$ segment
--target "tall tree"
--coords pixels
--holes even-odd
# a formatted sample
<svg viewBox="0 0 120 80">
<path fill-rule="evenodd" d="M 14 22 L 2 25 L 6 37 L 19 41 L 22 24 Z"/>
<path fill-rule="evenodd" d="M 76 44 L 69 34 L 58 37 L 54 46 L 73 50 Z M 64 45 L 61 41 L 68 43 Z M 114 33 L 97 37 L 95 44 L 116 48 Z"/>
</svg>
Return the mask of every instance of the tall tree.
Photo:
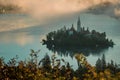
<svg viewBox="0 0 120 80">
<path fill-rule="evenodd" d="M 101 70 L 101 59 L 99 57 L 98 60 L 96 62 L 96 66 L 97 72 L 100 72 Z"/>
<path fill-rule="evenodd" d="M 105 55 L 103 53 L 101 61 L 102 64 L 101 65 L 103 71 L 106 67 L 106 62 Z"/>
</svg>

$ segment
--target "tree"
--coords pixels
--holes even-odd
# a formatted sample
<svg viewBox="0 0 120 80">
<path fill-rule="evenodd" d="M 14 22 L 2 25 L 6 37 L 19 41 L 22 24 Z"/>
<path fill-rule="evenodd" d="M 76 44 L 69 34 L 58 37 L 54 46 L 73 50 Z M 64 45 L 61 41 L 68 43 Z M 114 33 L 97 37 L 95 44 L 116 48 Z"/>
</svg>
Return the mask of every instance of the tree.
<svg viewBox="0 0 120 80">
<path fill-rule="evenodd" d="M 35 63 L 36 67 L 37 66 L 37 62 L 38 54 L 40 51 L 41 50 L 35 51 L 32 49 L 31 50 L 30 56 L 31 58 L 31 63 Z"/>
<path fill-rule="evenodd" d="M 48 54 L 47 53 L 41 61 L 40 59 L 39 66 L 42 62 L 42 67 L 46 69 L 47 70 L 49 70 L 51 67 L 51 62 L 50 58 Z"/>
<path fill-rule="evenodd" d="M 100 72 L 101 70 L 101 61 L 99 57 L 98 60 L 96 62 L 96 68 L 97 72 Z"/>
<path fill-rule="evenodd" d="M 104 70 L 106 67 L 106 61 L 104 53 L 102 56 L 101 63 L 102 70 Z"/>
<path fill-rule="evenodd" d="M 4 62 L 4 58 L 2 57 L 0 57 L 0 68 L 2 68 L 3 67 L 5 63 Z"/>
<path fill-rule="evenodd" d="M 17 54 L 16 56 L 9 60 L 8 64 L 7 62 L 8 66 L 12 67 L 16 66 L 17 61 L 18 57 Z"/>
</svg>

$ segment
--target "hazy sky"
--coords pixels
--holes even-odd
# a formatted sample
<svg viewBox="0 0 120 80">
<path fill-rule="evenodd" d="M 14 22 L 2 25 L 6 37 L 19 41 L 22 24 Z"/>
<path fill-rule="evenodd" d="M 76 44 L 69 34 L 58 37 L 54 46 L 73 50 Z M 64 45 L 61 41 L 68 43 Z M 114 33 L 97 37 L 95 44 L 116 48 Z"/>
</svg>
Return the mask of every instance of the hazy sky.
<svg viewBox="0 0 120 80">
<path fill-rule="evenodd" d="M 119 3 L 120 1 L 120 0 L 18 0 L 20 1 L 14 0 L 16 5 L 17 2 L 17 5 L 21 6 L 25 12 L 26 12 L 34 16 L 35 17 L 45 18 L 52 17 L 64 14 L 68 14 L 82 11 L 92 6 L 94 6 L 104 2 L 110 2 L 114 4 Z"/>
<path fill-rule="evenodd" d="M 22 7 L 22 9 L 23 11 L 32 15 L 35 17 L 40 17 L 40 18 L 42 17 L 43 18 L 57 16 L 63 14 L 67 14 L 76 12 L 84 10 L 92 6 L 105 2 L 110 2 L 114 4 L 119 3 L 120 3 L 120 0 L 0 0 L 0 3 L 3 4 L 10 4 L 8 3 L 13 4 L 15 4 L 21 7 Z"/>
<path fill-rule="evenodd" d="M 14 4 L 20 6 L 22 9 L 22 11 L 36 18 L 40 19 L 41 23 L 43 20 L 43 22 L 49 19 L 52 19 L 56 17 L 57 16 L 65 15 L 74 14 L 74 13 L 83 11 L 89 8 L 90 7 L 97 5 L 104 2 L 110 2 L 114 5 L 119 4 L 120 2 L 120 0 L 0 0 L 0 4 L 5 4 L 3 5 L 10 4 Z M 22 20 L 18 21 L 16 21 L 16 23 L 11 23 L 10 28 L 8 28 L 9 24 L 6 24 L 10 22 L 8 21 L 9 22 L 5 21 L 2 21 L 2 23 L 0 23 L 0 31 L 6 31 L 18 29 L 29 27 L 28 24 L 27 24 Z M 113 9 L 113 11 L 108 14 L 110 14 L 115 15 L 113 14 L 118 15 L 120 14 L 120 9 L 115 9 L 117 8 Z M 19 25 L 21 24 L 25 26 L 23 26 Z M 23 24 L 21 23 L 22 21 L 23 23 Z M 18 27 L 16 27 L 17 24 Z M 13 25 L 15 24 L 15 26 Z M 4 29 L 3 27 L 4 25 Z M 10 20 L 11 22 L 11 19 Z"/>
<path fill-rule="evenodd" d="M 0 0 L 0 4 L 6 5 L 9 4 L 14 4 L 22 8 L 22 11 L 27 14 L 35 18 L 35 19 L 30 18 L 22 16 L 4 16 L 0 16 L 0 32 L 15 30 L 17 30 L 30 27 L 35 27 L 33 26 L 39 23 L 39 26 L 42 23 L 47 22 L 50 18 L 50 20 L 54 20 L 55 17 L 60 17 L 58 16 L 64 15 L 75 14 L 77 12 L 81 12 L 89 8 L 100 4 L 105 2 L 109 2 L 112 3 L 113 6 L 109 8 L 106 15 L 110 16 L 113 15 L 120 15 L 120 0 Z M 2 41 L 8 42 L 11 41 L 13 41 L 21 45 L 25 45 L 26 43 L 30 43 L 34 40 L 32 36 L 28 36 L 27 33 L 14 34 L 9 34 L 5 33 L 7 34 L 1 35 L 0 43 Z M 37 23 L 35 20 L 39 20 Z M 117 4 L 117 8 L 116 6 Z"/>
</svg>

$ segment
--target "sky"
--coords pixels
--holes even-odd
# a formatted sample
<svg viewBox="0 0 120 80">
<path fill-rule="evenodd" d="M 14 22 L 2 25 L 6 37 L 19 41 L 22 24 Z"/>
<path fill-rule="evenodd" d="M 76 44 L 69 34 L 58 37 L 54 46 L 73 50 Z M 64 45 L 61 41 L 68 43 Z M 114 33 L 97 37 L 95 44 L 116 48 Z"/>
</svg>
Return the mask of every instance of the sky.
<svg viewBox="0 0 120 80">
<path fill-rule="evenodd" d="M 110 2 L 112 4 L 112 8 L 106 9 L 106 10 L 105 14 L 103 11 L 104 14 L 112 16 L 120 16 L 120 0 L 0 0 L 0 4 L 6 5 L 9 4 L 17 5 L 17 6 L 21 7 L 22 12 L 27 14 L 35 18 L 40 20 L 41 24 L 47 21 L 48 20 L 52 20 L 57 17 L 64 15 L 66 15 L 73 14 L 78 12 L 82 12 L 86 10 L 91 7 L 93 7 L 97 5 L 101 4 L 105 2 Z M 25 22 L 21 19 L 21 20 L 16 21 L 16 23 L 11 22 L 11 18 L 10 20 L 6 21 L 4 21 L 0 22 L 0 32 L 5 31 L 15 30 L 18 29 L 30 27 L 33 25 L 31 23 L 30 25 Z M 12 23 L 10 24 L 12 25 L 6 24 L 10 22 Z M 21 23 L 22 25 L 22 26 L 20 25 Z"/>
<path fill-rule="evenodd" d="M 109 2 L 113 4 L 113 5 L 116 4 L 120 3 L 120 0 L 20 0 L 16 2 L 16 0 L 12 1 L 17 5 L 20 5 L 18 6 L 22 7 L 23 11 L 27 13 L 32 15 L 37 18 L 41 18 L 44 19 L 53 17 L 65 14 L 68 14 L 77 12 L 81 12 L 89 8 L 90 7 L 106 2 Z M 117 14 L 117 10 L 116 8 L 116 12 Z"/>
<path fill-rule="evenodd" d="M 79 12 L 84 10 L 90 7 L 106 2 L 109 2 L 113 4 L 117 4 L 120 3 L 120 0 L 0 0 L 0 3 L 5 5 L 6 4 L 14 4 L 19 6 L 23 9 L 21 10 L 27 13 L 32 15 L 37 18 L 39 17 L 43 19 L 46 18 L 54 17 L 59 15 L 66 14 L 74 13 L 79 11 Z M 116 12 L 117 14 L 117 10 L 116 8 Z"/>
</svg>

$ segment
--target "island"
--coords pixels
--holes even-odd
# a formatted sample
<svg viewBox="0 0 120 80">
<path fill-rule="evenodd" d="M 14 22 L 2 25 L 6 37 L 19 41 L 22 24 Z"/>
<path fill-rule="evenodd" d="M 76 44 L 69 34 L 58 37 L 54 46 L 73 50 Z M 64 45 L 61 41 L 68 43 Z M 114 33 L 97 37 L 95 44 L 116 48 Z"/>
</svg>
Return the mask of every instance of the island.
<svg viewBox="0 0 120 80">
<path fill-rule="evenodd" d="M 97 30 L 91 30 L 91 32 L 87 26 L 86 30 L 85 27 L 81 27 L 81 24 L 80 17 L 78 17 L 77 26 L 77 30 L 75 29 L 73 24 L 72 23 L 72 27 L 67 29 L 66 28 L 65 26 L 62 28 L 56 31 L 51 32 L 46 35 L 46 39 L 43 39 L 42 41 L 43 45 L 46 45 L 50 47 L 63 47 L 61 48 L 66 47 L 83 47 L 81 48 L 86 47 L 84 48 L 88 47 L 92 48 L 93 47 L 97 48 L 98 47 L 113 47 L 114 43 L 111 38 L 110 41 L 106 36 L 106 32 L 102 32 L 102 33 L 95 31 Z"/>
</svg>

